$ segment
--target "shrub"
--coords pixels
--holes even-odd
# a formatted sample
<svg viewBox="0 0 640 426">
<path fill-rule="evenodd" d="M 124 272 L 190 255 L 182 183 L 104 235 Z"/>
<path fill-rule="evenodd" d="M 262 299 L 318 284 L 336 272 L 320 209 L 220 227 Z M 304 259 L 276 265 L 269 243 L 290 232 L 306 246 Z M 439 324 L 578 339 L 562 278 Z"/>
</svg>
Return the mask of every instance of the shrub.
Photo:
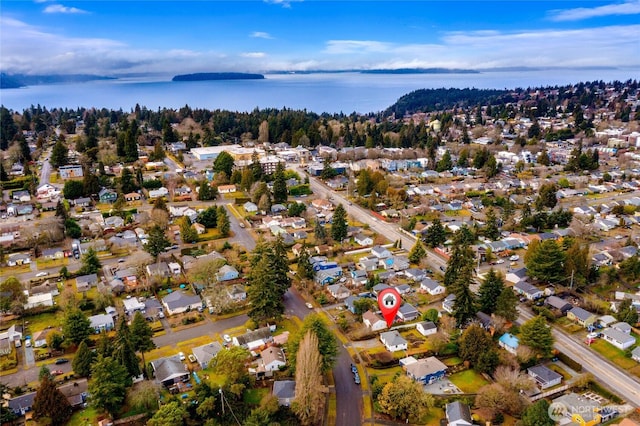
<svg viewBox="0 0 640 426">
<path fill-rule="evenodd" d="M 581 372 L 582 370 L 582 365 L 565 354 L 559 351 L 556 355 L 558 359 L 577 372 Z"/>
</svg>

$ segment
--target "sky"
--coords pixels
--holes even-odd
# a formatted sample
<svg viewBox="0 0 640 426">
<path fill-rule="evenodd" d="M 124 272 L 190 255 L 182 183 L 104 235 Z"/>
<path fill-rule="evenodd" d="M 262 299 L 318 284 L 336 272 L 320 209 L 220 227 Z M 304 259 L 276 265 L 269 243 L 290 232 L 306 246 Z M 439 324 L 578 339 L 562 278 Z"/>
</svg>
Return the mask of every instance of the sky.
<svg viewBox="0 0 640 426">
<path fill-rule="evenodd" d="M 41 74 L 85 73 L 112 76 L 141 73 L 169 74 L 226 71 L 249 72 L 393 68 L 450 68 L 481 69 L 501 67 L 616 67 L 640 69 L 640 0 L 612 1 L 445 0 L 439 1 L 333 1 L 311 0 L 219 1 L 129 1 L 3 0 L 0 4 L 0 71 L 10 73 Z"/>
</svg>

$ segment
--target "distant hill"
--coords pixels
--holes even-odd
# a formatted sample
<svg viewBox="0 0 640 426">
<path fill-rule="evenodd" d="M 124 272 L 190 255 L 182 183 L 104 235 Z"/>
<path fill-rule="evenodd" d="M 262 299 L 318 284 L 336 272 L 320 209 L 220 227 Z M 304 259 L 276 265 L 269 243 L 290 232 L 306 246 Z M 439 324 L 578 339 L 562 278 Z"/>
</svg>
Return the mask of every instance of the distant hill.
<svg viewBox="0 0 640 426">
<path fill-rule="evenodd" d="M 464 69 L 431 68 L 401 68 L 397 69 L 377 69 L 363 70 L 359 73 L 366 74 L 476 74 L 480 72 L 476 70 Z"/>
<path fill-rule="evenodd" d="M 99 80 L 105 80 L 114 79 L 113 77 L 99 76 L 95 75 L 81 74 L 46 75 L 33 75 L 15 74 L 11 75 L 3 73 L 2 72 L 0 82 L 0 88 L 17 88 L 32 85 L 57 84 L 62 83 L 78 83 Z"/>
<path fill-rule="evenodd" d="M 455 106 L 462 107 L 479 104 L 486 104 L 501 100 L 505 102 L 514 101 L 511 97 L 510 91 L 503 90 L 481 89 L 469 89 L 442 88 L 438 89 L 422 89 L 411 92 L 399 98 L 397 102 L 390 106 L 385 112 L 386 115 L 393 113 L 403 115 L 407 113 L 424 112 L 447 109 L 451 109 Z"/>
<path fill-rule="evenodd" d="M 260 74 L 226 72 L 220 73 L 197 73 L 191 74 L 177 75 L 173 77 L 172 81 L 198 81 L 221 80 L 236 80 L 265 79 L 264 75 Z"/>
</svg>

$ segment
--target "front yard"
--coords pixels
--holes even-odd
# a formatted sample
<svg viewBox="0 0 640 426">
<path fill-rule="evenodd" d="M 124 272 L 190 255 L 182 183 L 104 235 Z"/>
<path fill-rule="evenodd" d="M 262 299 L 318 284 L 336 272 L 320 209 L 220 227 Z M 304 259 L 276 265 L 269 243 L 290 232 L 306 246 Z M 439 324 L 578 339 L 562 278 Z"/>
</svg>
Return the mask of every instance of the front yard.
<svg viewBox="0 0 640 426">
<path fill-rule="evenodd" d="M 617 365 L 621 368 L 628 370 L 632 369 L 638 366 L 638 363 L 631 359 L 626 356 L 625 352 L 615 347 L 606 341 L 602 339 L 595 339 L 597 340 L 590 345 L 591 348 Z"/>
</svg>

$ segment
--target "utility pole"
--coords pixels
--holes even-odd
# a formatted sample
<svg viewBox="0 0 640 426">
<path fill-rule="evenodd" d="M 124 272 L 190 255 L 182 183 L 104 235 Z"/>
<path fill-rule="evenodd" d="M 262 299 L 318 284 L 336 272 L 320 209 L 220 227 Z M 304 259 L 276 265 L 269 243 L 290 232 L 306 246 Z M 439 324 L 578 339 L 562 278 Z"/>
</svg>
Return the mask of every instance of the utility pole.
<svg viewBox="0 0 640 426">
<path fill-rule="evenodd" d="M 570 290 L 572 291 L 574 279 L 574 274 L 575 270 L 572 270 L 570 280 Z"/>
</svg>

